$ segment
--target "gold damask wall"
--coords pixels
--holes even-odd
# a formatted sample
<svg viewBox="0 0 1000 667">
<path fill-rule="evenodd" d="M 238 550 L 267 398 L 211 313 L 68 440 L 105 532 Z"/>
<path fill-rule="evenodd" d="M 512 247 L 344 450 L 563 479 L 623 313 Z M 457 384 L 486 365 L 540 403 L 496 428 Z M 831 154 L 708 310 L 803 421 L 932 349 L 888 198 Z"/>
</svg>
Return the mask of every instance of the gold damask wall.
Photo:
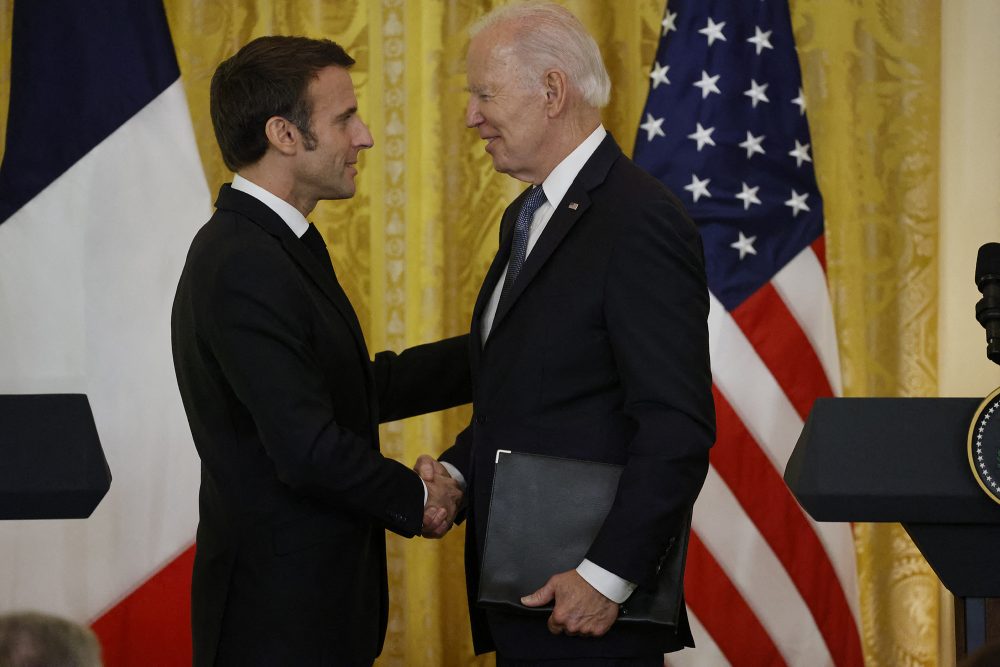
<svg viewBox="0 0 1000 667">
<path fill-rule="evenodd" d="M 466 331 L 477 289 L 496 248 L 498 215 L 522 186 L 495 173 L 475 133 L 464 128 L 464 54 L 469 23 L 499 2 L 472 0 L 165 0 L 207 180 L 213 191 L 230 179 L 216 148 L 208 115 L 208 84 L 216 64 L 255 36 L 279 33 L 331 38 L 345 46 L 358 62 L 353 71 L 361 113 L 371 127 L 376 146 L 363 154 L 355 199 L 321 204 L 311 217 L 325 234 L 339 275 L 358 312 L 371 350 L 402 347 Z M 939 0 L 791 0 L 793 22 L 802 63 L 817 172 L 825 202 L 830 282 L 838 327 L 845 388 L 847 395 L 930 396 L 936 393 L 936 281 L 940 18 Z M 872 667 L 950 665 L 952 656 L 950 603 L 900 527 L 856 525 L 865 662 Z M 463 578 L 461 526 L 440 543 L 390 537 L 391 621 L 379 666 L 487 665 L 492 658 L 472 659 Z M 626 151 L 631 147 L 643 104 L 663 8 L 661 0 L 566 0 L 596 37 L 607 60 L 615 91 L 604 121 Z M 405 461 L 442 450 L 470 416 L 467 408 L 391 425 L 383 432 L 385 453 Z M 0 50 L 0 143 L 5 130 L 10 54 L 8 45 Z M 9 45 L 12 0 L 0 0 L 0 44 Z"/>
<path fill-rule="evenodd" d="M 940 97 L 940 3 L 936 0 L 792 0 L 793 22 L 802 68 L 818 178 L 824 198 L 829 276 L 838 330 L 845 394 L 849 396 L 937 396 L 937 266 Z M 952 601 L 900 525 L 856 524 L 855 531 L 860 589 L 863 642 L 867 666 L 889 667 L 949 665 L 954 663 Z"/>
</svg>

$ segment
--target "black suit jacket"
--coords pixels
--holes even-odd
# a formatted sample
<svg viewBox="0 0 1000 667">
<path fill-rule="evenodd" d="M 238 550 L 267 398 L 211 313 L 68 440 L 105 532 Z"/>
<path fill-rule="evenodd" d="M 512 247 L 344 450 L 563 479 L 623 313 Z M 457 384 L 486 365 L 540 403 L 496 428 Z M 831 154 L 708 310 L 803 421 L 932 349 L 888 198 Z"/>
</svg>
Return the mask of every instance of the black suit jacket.
<svg viewBox="0 0 1000 667">
<path fill-rule="evenodd" d="M 663 185 L 630 162 L 609 135 L 582 169 L 529 254 L 508 301 L 497 311 L 487 343 L 481 347 L 480 326 L 484 309 L 507 263 L 514 224 L 524 195 L 512 203 L 501 220 L 500 250 L 486 277 L 473 313 L 470 343 L 475 410 L 472 423 L 441 458 L 457 466 L 466 478 L 471 499 L 467 529 L 466 562 L 476 652 L 496 649 L 510 658 L 644 656 L 692 645 L 685 615 L 678 633 L 618 624 L 603 638 L 575 638 L 548 634 L 544 617 L 480 611 L 474 605 L 497 448 L 625 465 L 618 492 L 608 517 L 587 556 L 592 562 L 640 586 L 650 584 L 671 536 L 675 534 L 704 482 L 715 431 L 707 330 L 708 298 L 700 236 L 678 201 Z"/>
<path fill-rule="evenodd" d="M 199 524 L 192 590 L 194 657 L 195 665 L 369 665 L 381 649 L 388 620 L 384 527 L 409 537 L 420 531 L 424 489 L 415 472 L 379 453 L 378 423 L 468 402 L 470 393 L 466 336 L 393 354 L 380 352 L 372 363 L 354 311 L 330 267 L 293 234 L 280 217 L 255 198 L 223 185 L 215 213 L 194 239 L 177 289 L 172 316 L 172 342 L 178 383 L 202 465 Z"/>
</svg>

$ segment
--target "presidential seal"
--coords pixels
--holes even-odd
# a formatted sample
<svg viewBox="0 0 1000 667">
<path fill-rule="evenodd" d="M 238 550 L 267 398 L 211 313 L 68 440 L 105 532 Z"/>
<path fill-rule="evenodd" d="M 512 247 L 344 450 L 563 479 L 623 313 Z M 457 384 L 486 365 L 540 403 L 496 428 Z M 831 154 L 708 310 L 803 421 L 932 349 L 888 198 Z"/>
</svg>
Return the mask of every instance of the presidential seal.
<svg viewBox="0 0 1000 667">
<path fill-rule="evenodd" d="M 971 423 L 968 438 L 968 456 L 973 475 L 979 485 L 993 501 L 1000 503 L 1000 387 L 983 401 Z"/>
</svg>

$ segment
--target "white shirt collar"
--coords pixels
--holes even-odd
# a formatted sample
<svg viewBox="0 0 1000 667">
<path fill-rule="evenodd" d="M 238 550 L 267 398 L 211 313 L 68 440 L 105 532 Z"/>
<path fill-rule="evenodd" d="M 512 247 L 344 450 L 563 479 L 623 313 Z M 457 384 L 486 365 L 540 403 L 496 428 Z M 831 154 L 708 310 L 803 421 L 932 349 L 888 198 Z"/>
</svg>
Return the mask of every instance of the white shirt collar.
<svg viewBox="0 0 1000 667">
<path fill-rule="evenodd" d="M 553 207 L 557 207 L 579 173 L 607 135 L 607 131 L 600 123 L 597 128 L 575 149 L 554 168 L 542 184 L 547 199 Z"/>
<path fill-rule="evenodd" d="M 308 229 L 309 223 L 299 210 L 284 200 L 236 173 L 230 186 L 234 189 L 256 198 L 281 218 L 297 237 L 301 238 Z"/>
</svg>

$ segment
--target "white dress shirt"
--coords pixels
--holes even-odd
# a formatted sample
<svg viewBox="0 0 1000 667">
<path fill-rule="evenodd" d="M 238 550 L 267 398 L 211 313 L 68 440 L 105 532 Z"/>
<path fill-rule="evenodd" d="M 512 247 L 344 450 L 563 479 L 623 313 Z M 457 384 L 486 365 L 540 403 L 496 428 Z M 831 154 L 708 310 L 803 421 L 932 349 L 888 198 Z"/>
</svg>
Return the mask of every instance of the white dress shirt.
<svg viewBox="0 0 1000 667">
<path fill-rule="evenodd" d="M 302 237 L 308 229 L 309 223 L 299 210 L 286 201 L 236 173 L 231 184 L 232 189 L 240 191 L 253 197 L 263 203 L 283 220 L 298 238 Z"/>
<path fill-rule="evenodd" d="M 526 252 L 526 259 L 568 190 L 584 166 L 607 135 L 606 129 L 600 124 L 584 141 L 553 169 L 541 185 L 545 195 L 545 200 L 534 213 L 531 224 Z M 616 575 L 585 558 L 576 570 L 587 582 L 606 597 L 619 604 L 624 602 L 635 589 L 636 585 Z M 484 310 L 481 322 L 481 344 L 485 345 L 493 324 L 507 268 L 505 267 Z M 464 477 L 452 464 L 442 462 L 451 475 L 465 487 Z"/>
<path fill-rule="evenodd" d="M 525 257 L 526 260 L 556 209 L 582 168 L 608 134 L 603 125 L 599 125 L 581 144 L 553 169 L 541 185 L 544 191 L 545 199 L 533 215 Z M 494 320 L 507 270 L 506 265 L 483 312 L 481 324 L 481 343 L 485 345 Z"/>
</svg>

